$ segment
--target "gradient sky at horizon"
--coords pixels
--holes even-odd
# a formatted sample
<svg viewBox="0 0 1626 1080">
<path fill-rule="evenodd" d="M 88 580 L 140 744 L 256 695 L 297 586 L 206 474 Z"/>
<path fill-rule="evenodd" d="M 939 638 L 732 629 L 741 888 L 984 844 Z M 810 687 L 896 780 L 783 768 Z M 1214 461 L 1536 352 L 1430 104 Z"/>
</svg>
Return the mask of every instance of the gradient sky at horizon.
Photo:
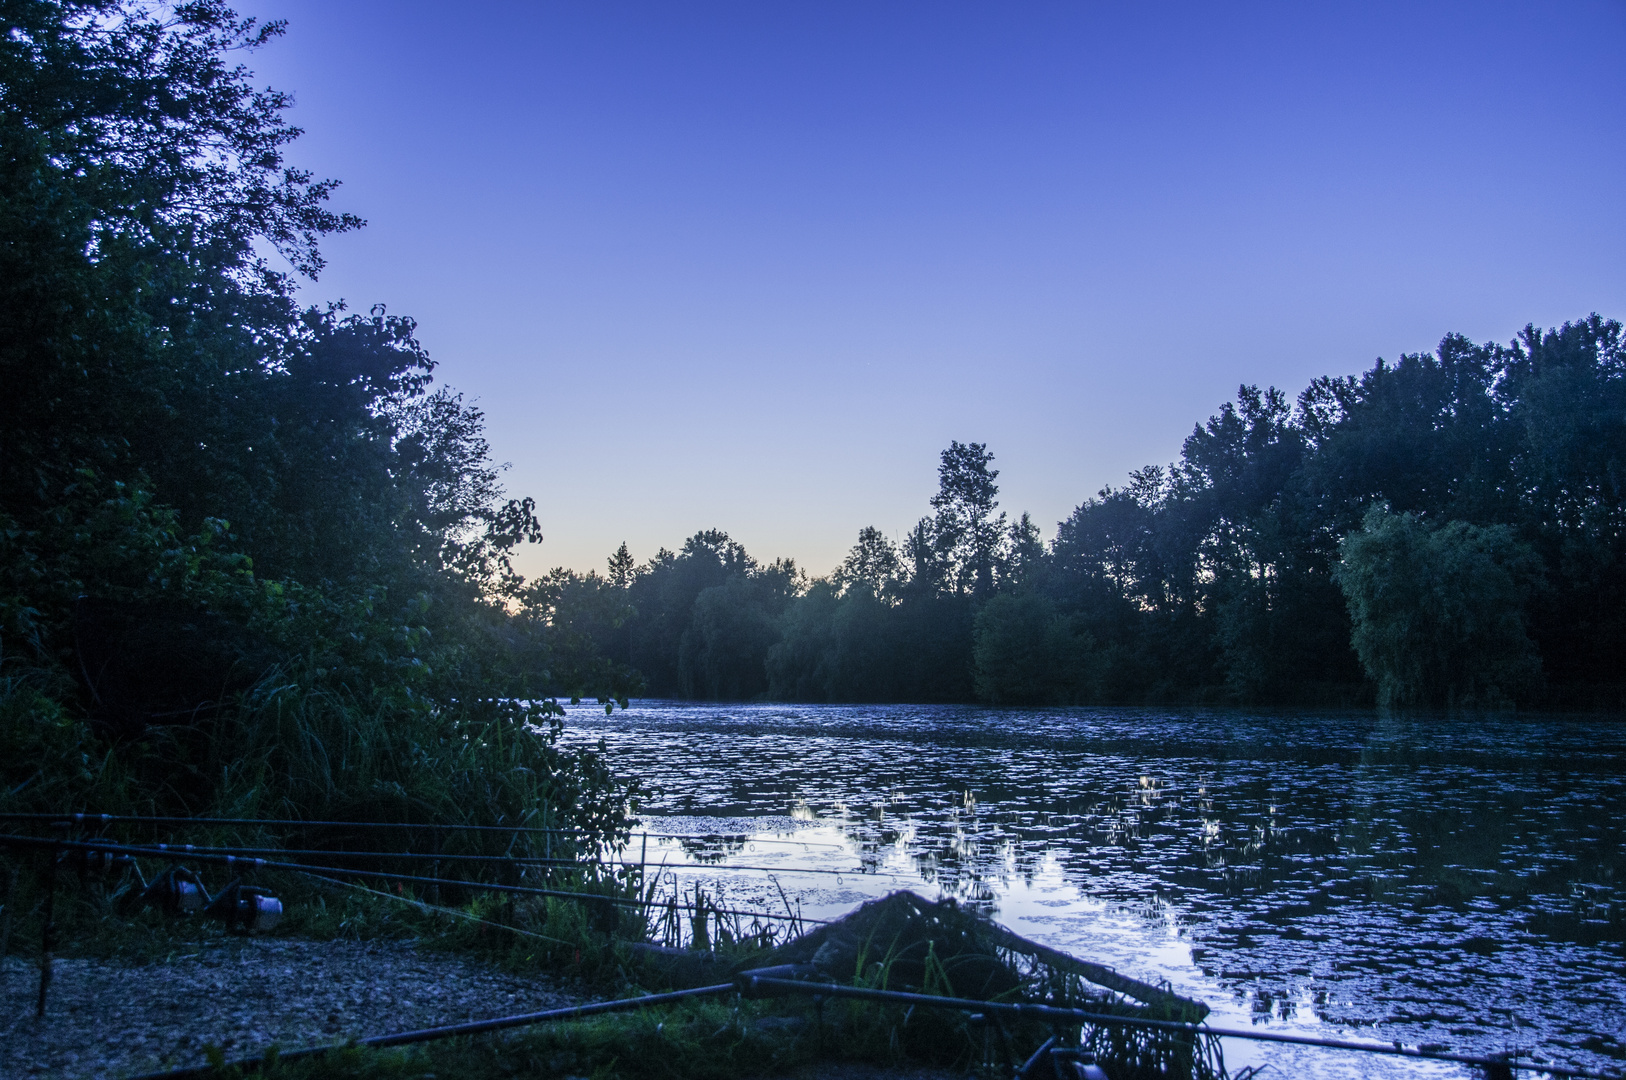
<svg viewBox="0 0 1626 1080">
<path fill-rule="evenodd" d="M 1626 4 L 1336 4 L 472 3 L 263 0 L 243 13 L 290 21 L 286 37 L 246 60 L 263 80 L 296 94 L 294 163 L 343 181 L 334 204 L 370 219 L 366 230 L 327 241 L 329 268 L 304 296 L 414 315 L 443 381 L 478 399 L 511 492 L 536 496 L 547 541 L 520 558 L 525 571 L 598 568 L 622 539 L 640 561 L 702 528 L 724 528 L 762 560 L 789 555 L 815 574 L 829 571 L 865 524 L 898 536 L 928 509 L 939 451 L 952 439 L 983 442 L 995 453 L 1005 510 L 1031 512 L 1046 534 L 1081 501 L 1140 465 L 1174 460 L 1184 437 L 1246 381 L 1296 392 L 1315 375 L 1357 373 L 1378 357 L 1431 349 L 1447 331 L 1505 341 L 1525 324 L 1625 313 Z"/>
</svg>

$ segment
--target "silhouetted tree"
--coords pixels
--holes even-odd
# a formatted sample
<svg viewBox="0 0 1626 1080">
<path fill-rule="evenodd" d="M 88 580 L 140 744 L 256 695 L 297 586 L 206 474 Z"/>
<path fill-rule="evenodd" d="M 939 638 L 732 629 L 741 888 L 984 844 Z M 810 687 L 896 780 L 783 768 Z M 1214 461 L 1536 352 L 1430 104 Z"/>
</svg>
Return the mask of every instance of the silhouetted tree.
<svg viewBox="0 0 1626 1080">
<path fill-rule="evenodd" d="M 933 541 L 937 554 L 949 569 L 953 590 L 980 598 L 992 593 L 1000 559 L 1006 526 L 1006 514 L 996 514 L 998 470 L 988 468 L 994 456 L 982 444 L 953 442 L 942 452 L 939 469 L 939 490 L 930 501 L 935 514 L 933 522 Z"/>
<path fill-rule="evenodd" d="M 635 576 L 636 564 L 628 548 L 627 544 L 623 541 L 616 551 L 607 559 L 609 580 L 614 587 L 624 589 L 629 587 Z"/>
<path fill-rule="evenodd" d="M 875 597 L 883 596 L 896 586 L 903 562 L 895 545 L 877 529 L 867 525 L 860 532 L 856 543 L 833 576 L 833 581 L 842 591 L 863 590 Z"/>
<path fill-rule="evenodd" d="M 1617 658 L 1626 646 L 1626 348 L 1619 323 L 1595 317 L 1545 332 L 1529 327 L 1507 347 L 1447 336 L 1433 353 L 1405 355 L 1355 376 L 1317 379 L 1293 402 L 1279 389 L 1246 385 L 1186 439 L 1174 464 L 1142 468 L 1076 508 L 1047 547 L 1027 514 L 1011 525 L 997 507 L 997 474 L 986 446 L 954 442 L 942 454 L 932 507 L 896 548 L 870 527 L 830 578 L 787 603 L 765 655 L 768 694 L 819 700 L 1141 701 L 1506 703 L 1512 701 L 1621 701 Z M 730 611 L 745 612 L 745 590 L 736 586 Z"/>
<path fill-rule="evenodd" d="M 1415 516 L 1372 507 L 1359 530 L 1344 540 L 1337 578 L 1347 597 L 1354 630 L 1353 643 L 1365 669 L 1377 684 L 1381 703 L 1393 705 L 1505 705 L 1528 690 L 1540 677 L 1540 662 L 1526 630 L 1524 600 L 1540 564 L 1529 547 L 1517 541 L 1507 526 L 1480 527 L 1453 520 L 1431 529 Z"/>
</svg>

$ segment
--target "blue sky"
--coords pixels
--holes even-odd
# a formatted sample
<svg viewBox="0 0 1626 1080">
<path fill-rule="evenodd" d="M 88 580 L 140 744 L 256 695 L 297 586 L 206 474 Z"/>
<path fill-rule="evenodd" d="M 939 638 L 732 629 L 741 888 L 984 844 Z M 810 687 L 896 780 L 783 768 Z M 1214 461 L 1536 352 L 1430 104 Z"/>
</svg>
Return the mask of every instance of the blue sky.
<svg viewBox="0 0 1626 1080">
<path fill-rule="evenodd" d="M 1079 502 L 1142 464 L 1173 460 L 1184 437 L 1246 381 L 1298 390 L 1315 375 L 1358 372 L 1378 357 L 1432 348 L 1446 331 L 1505 341 L 1527 322 L 1551 325 L 1592 312 L 1626 317 L 1626 4 L 1359 4 L 445 3 L 269 0 L 244 12 L 290 21 L 288 36 L 249 60 L 264 80 L 297 95 L 294 162 L 345 181 L 334 202 L 369 219 L 368 229 L 328 241 L 329 269 L 305 295 L 415 315 L 444 381 L 479 400 L 511 491 L 537 497 L 547 542 L 523 555 L 524 569 L 593 568 L 623 539 L 640 560 L 704 527 L 725 528 L 760 558 L 791 556 L 814 573 L 829 571 L 865 524 L 899 535 L 927 510 L 939 451 L 952 439 L 983 442 L 996 454 L 1005 509 L 1032 512 L 1047 534 Z"/>
</svg>

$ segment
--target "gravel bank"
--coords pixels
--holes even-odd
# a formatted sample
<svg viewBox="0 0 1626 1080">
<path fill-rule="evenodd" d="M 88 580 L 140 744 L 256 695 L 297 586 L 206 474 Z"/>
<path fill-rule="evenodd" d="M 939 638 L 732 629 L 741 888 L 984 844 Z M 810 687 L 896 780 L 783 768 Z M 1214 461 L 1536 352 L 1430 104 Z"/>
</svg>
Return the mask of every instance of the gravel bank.
<svg viewBox="0 0 1626 1080">
<path fill-rule="evenodd" d="M 256 1053 L 274 1043 L 284 1049 L 577 1003 L 547 979 L 515 976 L 455 955 L 419 950 L 411 943 L 242 938 L 208 943 L 196 953 L 141 967 L 107 960 L 58 959 L 45 1020 L 34 1019 L 38 969 L 15 957 L 7 958 L 0 984 L 0 1076 L 8 1078 L 115 1078 L 160 1068 L 205 1062 L 204 1048 L 213 1043 L 230 1057 Z"/>
</svg>

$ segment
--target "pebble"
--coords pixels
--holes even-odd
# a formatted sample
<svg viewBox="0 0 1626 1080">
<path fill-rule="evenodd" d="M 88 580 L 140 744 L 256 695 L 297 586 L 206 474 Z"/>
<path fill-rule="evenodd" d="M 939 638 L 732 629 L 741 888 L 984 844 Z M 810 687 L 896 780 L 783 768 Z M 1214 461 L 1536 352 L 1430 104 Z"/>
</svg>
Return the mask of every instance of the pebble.
<svg viewBox="0 0 1626 1080">
<path fill-rule="evenodd" d="M 230 1057 L 258 1054 L 273 1044 L 284 1050 L 579 1003 L 547 977 L 515 975 L 463 956 L 418 949 L 413 943 L 241 938 L 203 945 L 198 953 L 144 965 L 97 959 L 57 959 L 44 1020 L 35 1020 L 38 967 L 12 956 L 0 968 L 0 1076 L 47 1075 L 65 1080 L 106 1080 L 159 1069 L 206 1063 L 206 1047 L 218 1046 Z"/>
</svg>

